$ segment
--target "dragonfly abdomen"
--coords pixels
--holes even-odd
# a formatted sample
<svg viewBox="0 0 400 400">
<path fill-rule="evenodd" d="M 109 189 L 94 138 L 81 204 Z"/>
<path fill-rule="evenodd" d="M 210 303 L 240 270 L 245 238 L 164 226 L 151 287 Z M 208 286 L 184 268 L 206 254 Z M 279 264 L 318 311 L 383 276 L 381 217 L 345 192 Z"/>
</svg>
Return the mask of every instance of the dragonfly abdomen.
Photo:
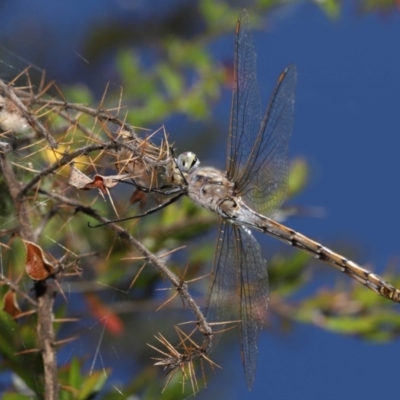
<svg viewBox="0 0 400 400">
<path fill-rule="evenodd" d="M 262 218 L 262 225 L 258 229 L 312 255 L 312 256 L 325 262 L 359 282 L 373 291 L 384 297 L 396 302 L 400 302 L 400 291 L 377 275 L 368 271 L 362 267 L 346 258 L 313 240 L 267 217 L 258 216 Z"/>
</svg>

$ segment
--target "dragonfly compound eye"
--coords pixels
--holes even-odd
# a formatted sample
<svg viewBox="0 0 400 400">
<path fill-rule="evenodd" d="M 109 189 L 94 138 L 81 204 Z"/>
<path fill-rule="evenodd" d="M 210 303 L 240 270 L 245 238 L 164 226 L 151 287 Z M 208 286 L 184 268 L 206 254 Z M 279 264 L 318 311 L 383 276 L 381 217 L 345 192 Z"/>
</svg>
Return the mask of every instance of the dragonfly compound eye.
<svg viewBox="0 0 400 400">
<path fill-rule="evenodd" d="M 178 157 L 177 162 L 179 168 L 182 172 L 189 173 L 193 168 L 197 168 L 200 164 L 198 158 L 194 153 L 190 152 L 185 152 Z"/>
</svg>

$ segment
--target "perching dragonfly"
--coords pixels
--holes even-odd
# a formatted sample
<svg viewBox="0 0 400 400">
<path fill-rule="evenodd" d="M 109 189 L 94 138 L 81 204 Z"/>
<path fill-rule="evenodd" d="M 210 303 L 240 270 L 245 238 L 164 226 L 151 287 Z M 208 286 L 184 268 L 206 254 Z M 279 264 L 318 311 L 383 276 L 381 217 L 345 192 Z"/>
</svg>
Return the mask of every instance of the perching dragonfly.
<svg viewBox="0 0 400 400">
<path fill-rule="evenodd" d="M 279 208 L 285 197 L 288 177 L 287 148 L 292 129 L 294 113 L 294 97 L 297 74 L 295 66 L 290 65 L 281 73 L 263 118 L 261 114 L 261 105 L 256 76 L 256 57 L 247 12 L 243 10 L 237 23 L 236 30 L 233 98 L 232 103 L 226 172 L 210 167 L 201 167 L 197 156 L 191 152 L 181 153 L 167 174 L 172 190 L 166 190 L 164 194 L 177 194 L 173 198 L 144 214 L 152 213 L 175 201 L 182 195 L 187 195 L 196 203 L 221 216 L 211 284 L 207 302 L 206 317 L 208 322 L 227 322 L 235 310 L 239 313 L 242 357 L 247 384 L 250 389 L 255 377 L 258 337 L 265 323 L 269 298 L 267 264 L 262 255 L 260 247 L 249 229 L 255 229 L 279 239 L 308 253 L 334 267 L 380 295 L 395 302 L 400 302 L 400 291 L 376 275 L 320 244 L 270 218 Z"/>
</svg>

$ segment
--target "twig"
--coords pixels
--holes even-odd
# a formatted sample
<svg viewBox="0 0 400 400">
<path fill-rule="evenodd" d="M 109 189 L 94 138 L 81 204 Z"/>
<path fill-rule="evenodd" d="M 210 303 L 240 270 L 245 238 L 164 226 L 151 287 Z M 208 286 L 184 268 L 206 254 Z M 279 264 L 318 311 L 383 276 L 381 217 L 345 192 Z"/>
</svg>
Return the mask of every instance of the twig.
<svg viewBox="0 0 400 400">
<path fill-rule="evenodd" d="M 45 394 L 45 400 L 54 400 L 58 399 L 58 393 L 57 366 L 56 352 L 54 347 L 55 343 L 55 334 L 53 324 L 53 305 L 56 292 L 55 288 L 46 281 L 35 282 L 35 290 L 38 301 L 38 335 L 40 347 L 42 354 L 44 366 Z"/>
<path fill-rule="evenodd" d="M 18 108 L 22 115 L 35 130 L 43 137 L 49 142 L 51 148 L 57 148 L 58 145 L 54 138 L 50 135 L 44 126 L 29 112 L 27 108 L 20 99 L 15 93 L 12 87 L 8 85 L 0 79 L 0 88 L 4 95 L 10 99 L 13 103 Z"/>
<path fill-rule="evenodd" d="M 112 149 L 117 150 L 121 145 L 116 142 L 107 142 L 109 143 L 97 144 L 93 144 L 82 147 L 70 153 L 65 154 L 57 161 L 47 168 L 43 170 L 32 178 L 29 182 L 24 185 L 18 194 L 18 200 L 22 198 L 40 179 L 54 172 L 59 168 L 72 162 L 71 161 L 80 156 L 89 154 L 90 152 L 100 150 L 107 150 Z"/>
<path fill-rule="evenodd" d="M 17 179 L 11 166 L 6 157 L 3 153 L 0 153 L 0 166 L 7 186 L 13 199 L 16 206 L 16 214 L 19 224 L 18 233 L 19 231 L 20 236 L 28 240 L 33 241 L 33 233 L 29 224 L 29 220 L 25 217 L 28 215 L 28 210 L 26 201 L 19 196 L 21 189 L 20 183 Z"/>
<path fill-rule="evenodd" d="M 50 193 L 40 188 L 38 192 L 48 196 L 53 199 L 56 199 L 62 203 L 70 206 L 102 223 L 108 223 L 107 227 L 114 231 L 120 238 L 126 241 L 140 251 L 146 261 L 150 262 L 158 269 L 162 276 L 166 278 L 179 293 L 181 297 L 191 310 L 196 319 L 198 330 L 204 335 L 204 339 L 201 348 L 208 355 L 212 345 L 212 330 L 205 318 L 199 307 L 188 291 L 187 284 L 169 269 L 163 260 L 152 253 L 140 242 L 132 236 L 129 232 L 118 225 L 109 221 L 105 218 L 101 217 L 93 208 L 85 206 L 79 202 L 58 194 Z"/>
<path fill-rule="evenodd" d="M 54 290 L 49 288 L 47 281 L 35 282 L 35 286 L 38 303 L 37 314 L 38 312 L 38 337 L 44 366 L 45 392 L 45 400 L 58 400 L 58 385 L 57 374 L 56 353 L 54 348 L 55 336 L 52 319 L 53 313 L 52 308 L 53 304 Z M 5 155 L 0 153 L 0 163 L 6 183 L 16 206 L 19 225 L 19 233 L 22 238 L 27 240 L 32 241 L 34 236 L 29 222 L 26 201 L 20 194 L 20 185 Z"/>
</svg>

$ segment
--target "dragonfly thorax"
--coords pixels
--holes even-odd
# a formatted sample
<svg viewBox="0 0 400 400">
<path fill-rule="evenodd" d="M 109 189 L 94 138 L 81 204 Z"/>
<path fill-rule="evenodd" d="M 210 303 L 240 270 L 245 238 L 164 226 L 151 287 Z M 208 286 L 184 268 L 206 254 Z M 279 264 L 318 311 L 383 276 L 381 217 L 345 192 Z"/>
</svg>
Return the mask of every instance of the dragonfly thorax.
<svg viewBox="0 0 400 400">
<path fill-rule="evenodd" d="M 234 183 L 228 179 L 225 172 L 212 167 L 201 167 L 197 168 L 193 168 L 187 175 L 187 195 L 198 204 L 212 211 L 216 212 L 221 202 L 233 196 Z"/>
</svg>

